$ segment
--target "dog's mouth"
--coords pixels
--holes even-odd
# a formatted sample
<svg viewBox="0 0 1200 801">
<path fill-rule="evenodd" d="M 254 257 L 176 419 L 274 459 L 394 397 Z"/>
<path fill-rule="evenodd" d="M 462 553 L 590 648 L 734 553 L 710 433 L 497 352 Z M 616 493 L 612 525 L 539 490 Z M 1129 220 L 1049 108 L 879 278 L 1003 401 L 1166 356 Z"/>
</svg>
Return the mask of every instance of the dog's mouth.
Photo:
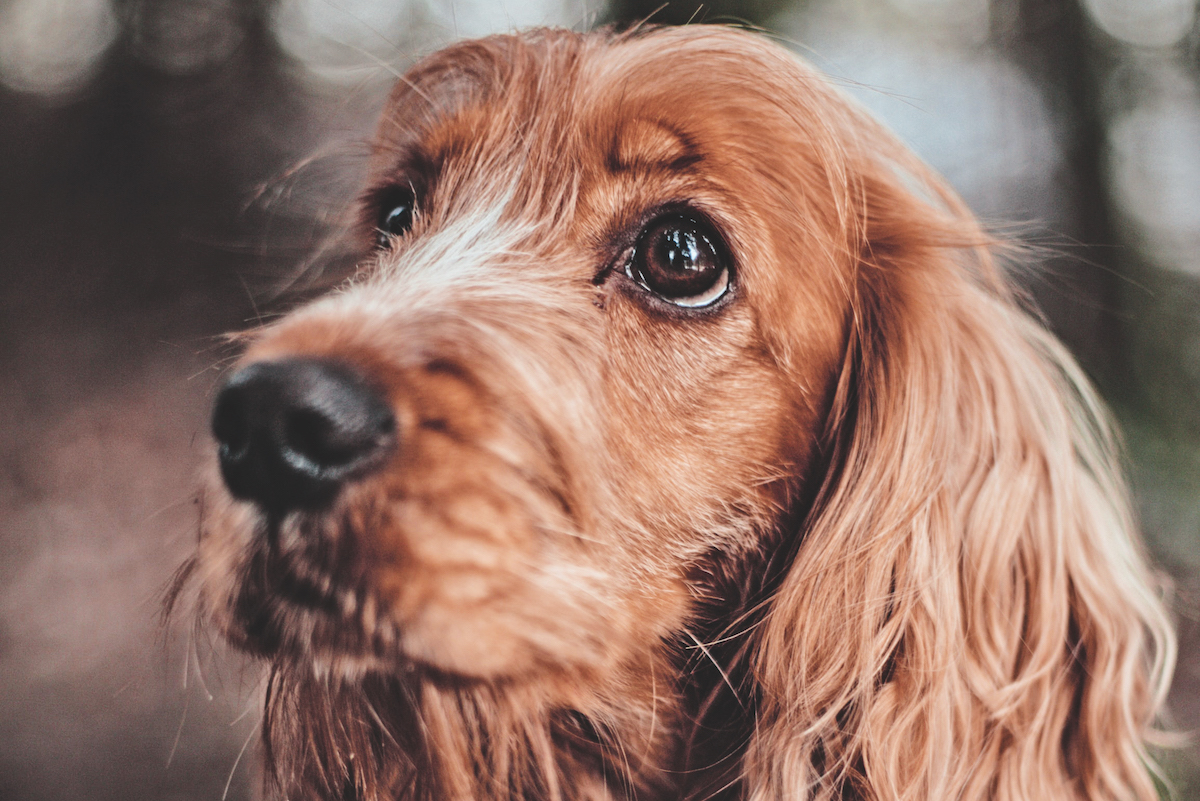
<svg viewBox="0 0 1200 801">
<path fill-rule="evenodd" d="M 343 616 L 353 608 L 352 598 L 356 595 L 353 590 L 338 590 L 336 578 L 316 568 L 302 559 L 267 553 L 262 558 L 262 564 L 259 568 L 262 592 L 280 603 L 313 613 L 335 616 Z"/>
<path fill-rule="evenodd" d="M 240 647 L 257 655 L 307 657 L 338 653 L 382 657 L 395 649 L 395 626 L 378 616 L 378 604 L 364 575 L 351 575 L 363 572 L 351 569 L 354 560 L 329 543 L 320 541 L 309 528 L 320 528 L 319 521 L 308 519 L 283 523 L 277 520 L 264 521 L 256 544 L 243 565 L 232 604 L 229 636 Z M 282 543 L 288 539 L 297 540 L 288 547 Z"/>
</svg>

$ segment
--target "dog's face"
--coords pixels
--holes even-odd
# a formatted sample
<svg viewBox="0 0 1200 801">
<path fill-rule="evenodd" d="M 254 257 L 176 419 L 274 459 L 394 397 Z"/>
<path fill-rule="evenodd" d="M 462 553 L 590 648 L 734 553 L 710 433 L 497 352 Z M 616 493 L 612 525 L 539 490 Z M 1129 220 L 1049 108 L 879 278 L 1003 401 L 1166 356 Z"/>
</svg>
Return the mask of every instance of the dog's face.
<svg viewBox="0 0 1200 801">
<path fill-rule="evenodd" d="M 208 603 L 229 637 L 249 650 L 347 675 L 419 668 L 476 680 L 589 673 L 642 659 L 648 648 L 685 630 L 709 562 L 755 548 L 785 515 L 813 454 L 845 341 L 848 245 L 836 243 L 829 200 L 808 189 L 837 177 L 802 173 L 821 163 L 796 104 L 779 102 L 770 73 L 794 62 L 731 37 L 718 50 L 702 37 L 628 39 L 614 44 L 547 32 L 535 60 L 520 39 L 471 43 L 440 53 L 401 82 L 383 113 L 357 235 L 368 256 L 350 284 L 259 332 L 218 399 L 214 422 L 223 476 L 209 487 L 201 554 Z"/>
</svg>

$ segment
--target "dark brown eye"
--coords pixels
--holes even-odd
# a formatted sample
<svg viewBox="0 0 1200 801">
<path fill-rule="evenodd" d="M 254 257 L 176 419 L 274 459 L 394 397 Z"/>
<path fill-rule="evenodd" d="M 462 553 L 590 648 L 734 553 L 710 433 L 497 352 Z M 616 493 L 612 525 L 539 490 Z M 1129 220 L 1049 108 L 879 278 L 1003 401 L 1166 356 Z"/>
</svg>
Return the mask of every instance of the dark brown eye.
<svg viewBox="0 0 1200 801">
<path fill-rule="evenodd" d="M 382 248 L 389 246 L 392 238 L 402 236 L 410 230 L 414 221 L 416 201 L 413 191 L 406 187 L 396 187 L 385 193 L 379 205 L 379 215 L 377 223 L 377 245 Z"/>
<path fill-rule="evenodd" d="M 724 296 L 730 285 L 729 262 L 717 236 L 707 224 L 683 214 L 672 214 L 653 220 L 641 234 L 626 270 L 629 276 L 650 291 L 675 305 L 692 308 L 709 306 Z"/>
</svg>

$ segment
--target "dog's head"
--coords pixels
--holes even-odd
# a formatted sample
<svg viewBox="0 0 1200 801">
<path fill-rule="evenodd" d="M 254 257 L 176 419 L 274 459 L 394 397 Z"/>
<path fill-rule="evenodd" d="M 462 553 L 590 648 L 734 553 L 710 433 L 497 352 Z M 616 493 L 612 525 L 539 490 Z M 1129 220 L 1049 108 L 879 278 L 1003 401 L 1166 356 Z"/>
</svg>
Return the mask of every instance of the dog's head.
<svg viewBox="0 0 1200 801">
<path fill-rule="evenodd" d="M 624 769 L 665 775 L 687 760 L 685 731 L 713 709 L 681 651 L 720 652 L 719 682 L 753 708 L 754 732 L 730 744 L 720 773 L 738 786 L 795 788 L 788 795 L 883 787 L 880 798 L 962 794 L 1021 753 L 1064 783 L 1105 753 L 1122 767 L 1097 767 L 1081 787 L 1131 786 L 1162 669 L 1145 666 L 1146 641 L 1169 641 L 1129 529 L 1104 437 L 1068 357 L 1010 301 L 980 228 L 942 184 L 818 74 L 756 36 L 706 27 L 621 36 L 546 31 L 460 44 L 430 58 L 402 79 L 383 114 L 356 233 L 366 258 L 346 286 L 258 331 L 216 400 L 213 425 L 220 452 L 208 490 L 199 561 L 207 607 L 231 640 L 302 684 L 319 675 L 339 699 L 367 686 L 396 688 L 443 751 L 487 752 L 431 793 L 523 792 L 519 780 L 478 777 L 497 768 L 495 736 L 451 735 L 446 710 L 474 692 L 465 732 L 512 697 L 526 705 L 515 750 L 537 750 L 539 721 L 570 709 L 636 750 Z M 350 753 L 323 767 L 364 789 L 362 758 Z M 1088 689 L 1094 669 L 1124 686 L 1116 703 Z M 568 793 L 550 774 L 562 758 L 543 754 L 539 793 Z M 356 737 L 327 732 L 307 740 L 349 753 Z M 320 704 L 302 693 L 290 714 L 299 728 Z M 1123 740 L 1098 748 L 1099 728 L 1120 723 Z M 460 698 L 431 711 L 430 693 Z"/>
<path fill-rule="evenodd" d="M 372 254 L 350 285 L 259 333 L 217 401 L 214 423 L 226 485 L 208 544 L 222 562 L 213 605 L 234 637 L 252 648 L 326 662 L 336 670 L 397 669 L 413 661 L 452 674 L 488 679 L 533 676 L 542 671 L 603 669 L 681 628 L 690 609 L 689 572 L 716 551 L 753 549 L 781 518 L 817 445 L 846 340 L 854 245 L 835 209 L 849 201 L 827 120 L 805 108 L 830 90 L 784 55 L 737 35 L 670 36 L 665 33 L 616 45 L 561 33 L 469 43 L 441 52 L 401 83 L 386 108 L 362 210 L 360 237 Z"/>
</svg>

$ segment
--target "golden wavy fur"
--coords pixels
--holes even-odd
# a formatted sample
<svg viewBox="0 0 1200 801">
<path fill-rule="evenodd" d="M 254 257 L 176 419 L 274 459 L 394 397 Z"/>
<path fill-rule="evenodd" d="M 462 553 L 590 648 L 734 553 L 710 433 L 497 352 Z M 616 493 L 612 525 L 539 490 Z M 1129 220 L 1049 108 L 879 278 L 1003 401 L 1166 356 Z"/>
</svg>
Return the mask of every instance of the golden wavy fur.
<svg viewBox="0 0 1200 801">
<path fill-rule="evenodd" d="M 543 30 L 462 43 L 429 57 L 399 83 L 382 118 L 357 234 L 368 256 L 343 288 L 254 333 L 240 366 L 332 363 L 384 406 L 378 452 L 318 500 L 262 484 L 229 492 L 212 469 L 195 568 L 206 613 L 233 642 L 271 665 L 262 732 L 270 791 L 288 799 L 684 799 L 1156 799 L 1146 746 L 1173 667 L 1173 633 L 1135 531 L 1107 417 L 1071 356 L 1015 299 L 990 238 L 946 185 L 812 68 L 758 36 L 730 29 L 696 27 L 588 34 Z"/>
</svg>

